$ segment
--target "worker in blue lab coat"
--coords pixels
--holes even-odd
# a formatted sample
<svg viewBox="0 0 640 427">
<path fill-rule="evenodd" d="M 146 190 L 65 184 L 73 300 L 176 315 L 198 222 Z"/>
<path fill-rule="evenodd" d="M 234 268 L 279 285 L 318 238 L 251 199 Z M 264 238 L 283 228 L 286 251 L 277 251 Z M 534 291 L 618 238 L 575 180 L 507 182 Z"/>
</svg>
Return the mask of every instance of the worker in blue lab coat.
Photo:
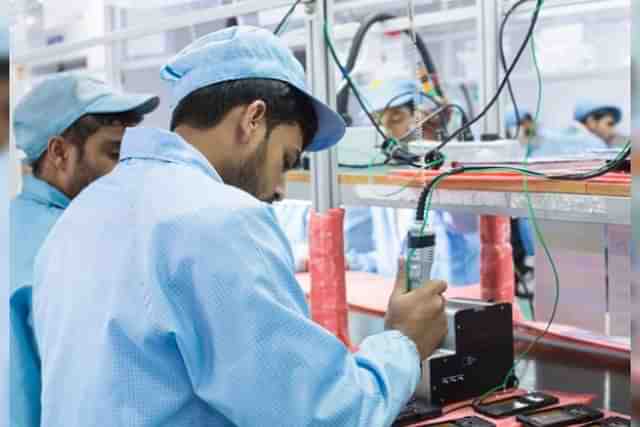
<svg viewBox="0 0 640 427">
<path fill-rule="evenodd" d="M 135 125 L 158 106 L 160 98 L 150 95 L 119 93 L 104 83 L 80 74 L 51 77 L 37 86 L 20 101 L 14 112 L 14 127 L 17 146 L 26 153 L 26 162 L 32 166 L 34 176 L 25 176 L 22 191 L 10 204 L 12 257 L 11 264 L 11 387 L 11 425 L 40 426 L 40 414 L 40 362 L 33 337 L 31 305 L 34 261 L 37 253 L 50 230 L 73 199 L 94 180 L 110 172 L 117 163 L 125 127 Z"/>
<path fill-rule="evenodd" d="M 581 100 L 576 105 L 574 115 L 576 132 L 583 132 L 587 131 L 603 141 L 610 147 L 614 146 L 617 134 L 616 129 L 617 125 L 621 122 L 623 115 L 621 109 L 617 106 L 599 103 L 591 100 Z"/>
<path fill-rule="evenodd" d="M 480 254 L 480 244 L 478 226 L 478 219 L 476 215 L 447 212 L 440 210 L 434 210 L 429 214 L 431 226 L 436 234 L 436 246 L 432 274 L 433 278 L 447 281 L 452 286 L 462 286 L 475 284 L 479 282 Z M 372 109 L 380 118 L 382 123 L 392 137 L 398 138 L 411 130 L 414 125 L 414 114 L 415 110 L 414 101 L 418 87 L 417 81 L 397 79 L 371 86 L 366 94 Z M 409 224 L 405 224 L 400 238 L 404 241 Z M 424 137 L 428 138 L 432 136 L 431 128 L 425 128 Z M 388 236 L 387 240 L 391 239 L 396 236 Z"/>
<path fill-rule="evenodd" d="M 33 298 L 33 325 L 43 365 L 42 419 L 45 427 L 111 425 L 147 427 L 163 425 L 268 426 L 360 426 L 389 425 L 412 394 L 420 378 L 420 361 L 432 353 L 446 332 L 442 281 L 426 283 L 423 289 L 405 294 L 406 279 L 400 275 L 388 307 L 386 331 L 366 339 L 354 355 L 335 337 L 309 319 L 304 293 L 295 279 L 292 251 L 269 203 L 283 197 L 284 172 L 296 164 L 301 152 L 323 150 L 340 141 L 346 128 L 338 115 L 308 93 L 304 71 L 284 42 L 265 29 L 232 26 L 194 41 L 162 68 L 161 77 L 171 85 L 172 110 L 171 131 L 140 127 L 126 130 L 117 167 L 77 196 L 50 232 L 35 262 Z"/>
<path fill-rule="evenodd" d="M 537 138 L 539 142 L 533 146 L 531 157 L 550 157 L 573 156 L 606 149 L 615 145 L 616 137 L 615 128 L 622 118 L 622 112 L 618 107 L 587 101 L 578 101 L 574 113 L 574 121 L 568 128 L 561 130 L 542 129 L 538 133 Z"/>
<path fill-rule="evenodd" d="M 7 22 L 0 16 L 0 183 L 6 190 L 9 185 L 9 161 L 8 157 L 10 92 L 9 69 L 9 35 Z M 9 400 L 9 355 L 8 318 L 6 311 L 2 311 L 0 323 L 0 336 L 3 340 L 0 344 L 0 376 L 1 380 L 0 389 L 0 426 L 8 426 Z M 6 195 L 0 199 L 0 285 L 2 301 L 8 301 L 9 249 L 9 234 L 8 203 Z"/>
</svg>

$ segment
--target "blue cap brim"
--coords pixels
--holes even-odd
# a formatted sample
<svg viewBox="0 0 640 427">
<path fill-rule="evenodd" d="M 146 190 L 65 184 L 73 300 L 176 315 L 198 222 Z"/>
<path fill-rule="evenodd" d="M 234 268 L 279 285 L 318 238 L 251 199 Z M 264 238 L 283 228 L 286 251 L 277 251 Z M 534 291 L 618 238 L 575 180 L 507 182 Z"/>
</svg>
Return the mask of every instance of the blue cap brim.
<svg viewBox="0 0 640 427">
<path fill-rule="evenodd" d="M 346 124 L 339 114 L 312 96 L 310 96 L 318 121 L 318 130 L 311 143 L 304 150 L 308 152 L 315 152 L 324 150 L 331 147 L 339 142 L 343 137 L 346 131 Z"/>
<path fill-rule="evenodd" d="M 129 112 L 134 112 L 145 115 L 154 111 L 159 106 L 160 100 L 158 96 L 147 94 L 119 94 L 115 95 L 111 95 L 100 98 L 86 109 L 86 114 L 115 114 Z"/>
<path fill-rule="evenodd" d="M 581 111 L 575 115 L 575 120 L 582 121 L 591 115 L 597 112 L 605 112 L 610 114 L 614 116 L 614 121 L 618 124 L 622 119 L 623 114 L 621 109 L 615 106 L 611 105 L 604 105 L 585 109 Z"/>
<path fill-rule="evenodd" d="M 606 106 L 606 107 L 602 109 L 610 113 L 614 116 L 614 120 L 616 124 L 620 122 L 622 119 L 622 111 L 618 107 L 612 106 Z"/>
</svg>

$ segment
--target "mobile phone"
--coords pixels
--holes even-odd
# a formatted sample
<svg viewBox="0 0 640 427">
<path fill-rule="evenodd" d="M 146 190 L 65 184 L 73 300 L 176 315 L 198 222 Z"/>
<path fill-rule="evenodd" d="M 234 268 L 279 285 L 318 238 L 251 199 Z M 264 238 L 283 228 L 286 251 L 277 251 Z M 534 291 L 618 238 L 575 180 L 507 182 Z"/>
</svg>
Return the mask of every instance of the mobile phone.
<svg viewBox="0 0 640 427">
<path fill-rule="evenodd" d="M 440 417 L 442 414 L 442 407 L 432 405 L 429 401 L 417 398 L 412 398 L 399 414 L 392 425 L 394 427 L 401 427 L 411 425 L 421 421 Z"/>
<path fill-rule="evenodd" d="M 582 424 L 597 420 L 603 417 L 603 413 L 595 409 L 582 405 L 577 405 L 569 405 L 541 410 L 529 413 L 517 415 L 517 420 L 526 425 L 532 427 L 563 427 L 576 424 Z"/>
<path fill-rule="evenodd" d="M 610 417 L 588 424 L 582 427 L 630 427 L 631 424 L 630 419 L 627 419 L 619 417 Z"/>
<path fill-rule="evenodd" d="M 558 399 L 553 396 L 537 392 L 532 392 L 527 394 L 519 396 L 515 396 L 487 403 L 475 404 L 473 406 L 474 410 L 479 413 L 494 418 L 500 418 L 512 416 L 526 412 L 543 408 L 558 403 Z"/>
<path fill-rule="evenodd" d="M 495 424 L 478 417 L 472 416 L 442 422 L 430 424 L 428 424 L 422 427 L 496 427 Z"/>
</svg>

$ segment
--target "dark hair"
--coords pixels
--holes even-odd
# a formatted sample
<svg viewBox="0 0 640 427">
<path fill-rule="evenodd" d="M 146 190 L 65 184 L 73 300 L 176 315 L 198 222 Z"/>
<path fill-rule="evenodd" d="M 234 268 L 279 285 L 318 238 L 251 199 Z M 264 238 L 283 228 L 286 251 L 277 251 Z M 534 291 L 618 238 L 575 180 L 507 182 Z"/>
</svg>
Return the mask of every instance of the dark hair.
<svg viewBox="0 0 640 427">
<path fill-rule="evenodd" d="M 615 113 L 610 109 L 605 108 L 603 109 L 597 110 L 591 113 L 585 117 L 580 122 L 586 125 L 586 124 L 589 119 L 592 118 L 597 121 L 599 121 L 608 116 L 611 116 L 614 120 L 615 122 Z"/>
<path fill-rule="evenodd" d="M 524 122 L 529 121 L 533 121 L 534 119 L 531 113 L 524 113 L 520 118 L 520 123 L 518 124 L 522 125 Z"/>
<path fill-rule="evenodd" d="M 415 102 L 412 100 L 406 103 L 401 105 L 395 108 L 407 108 L 410 112 L 413 115 L 415 112 Z"/>
<path fill-rule="evenodd" d="M 171 122 L 171 130 L 175 130 L 179 125 L 186 125 L 198 129 L 205 129 L 217 126 L 230 111 L 236 107 L 249 104 L 257 100 L 263 100 L 266 104 L 267 136 L 277 126 L 283 124 L 298 124 L 302 129 L 305 146 L 311 142 L 318 129 L 318 120 L 310 98 L 292 85 L 277 80 L 265 79 L 243 79 L 215 84 L 197 90 L 183 99 L 174 110 Z"/>
<path fill-rule="evenodd" d="M 1 58 L 0 59 L 0 79 L 4 80 L 8 80 L 10 75 L 10 63 L 8 58 L 4 57 L 3 57 Z"/>
<path fill-rule="evenodd" d="M 143 114 L 133 111 L 128 112 L 111 114 L 94 114 L 84 115 L 70 126 L 60 135 L 79 149 L 80 158 L 84 155 L 84 145 L 86 141 L 103 127 L 117 125 L 128 127 L 138 125 L 143 119 Z M 37 177 L 41 173 L 42 165 L 46 152 L 33 164 L 33 174 Z"/>
</svg>

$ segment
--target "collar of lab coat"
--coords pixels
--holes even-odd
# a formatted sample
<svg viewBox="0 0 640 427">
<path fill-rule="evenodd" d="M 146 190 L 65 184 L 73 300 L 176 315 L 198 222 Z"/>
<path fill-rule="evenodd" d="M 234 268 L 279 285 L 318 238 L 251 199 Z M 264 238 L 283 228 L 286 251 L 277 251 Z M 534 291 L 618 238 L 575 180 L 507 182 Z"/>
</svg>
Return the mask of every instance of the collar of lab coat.
<svg viewBox="0 0 640 427">
<path fill-rule="evenodd" d="M 206 159 L 202 153 L 186 141 L 178 134 L 164 130 L 152 128 L 138 127 L 127 129 L 123 139 L 120 156 L 120 162 L 129 159 L 148 159 L 159 160 L 174 163 L 179 163 L 193 165 L 217 181 L 222 182 L 221 178 L 210 162 Z"/>
<path fill-rule="evenodd" d="M 31 175 L 26 175 L 23 180 L 23 186 L 21 196 L 26 199 L 30 199 L 42 204 L 51 205 L 62 209 L 66 209 L 70 203 L 70 199 L 66 195 L 56 188 L 46 182 Z"/>
</svg>

